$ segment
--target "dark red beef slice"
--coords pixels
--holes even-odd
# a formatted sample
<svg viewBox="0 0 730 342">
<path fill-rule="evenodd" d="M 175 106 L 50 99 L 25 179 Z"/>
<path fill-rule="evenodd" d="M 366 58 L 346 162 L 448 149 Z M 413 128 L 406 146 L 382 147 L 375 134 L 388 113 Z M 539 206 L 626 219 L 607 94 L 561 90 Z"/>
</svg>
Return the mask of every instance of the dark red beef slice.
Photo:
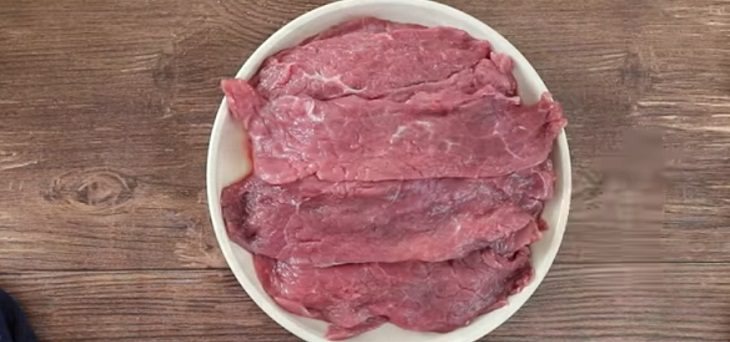
<svg viewBox="0 0 730 342">
<path fill-rule="evenodd" d="M 253 261 L 264 288 L 279 305 L 291 312 L 303 316 L 321 319 L 331 323 L 326 336 L 331 339 L 344 339 L 374 328 L 385 322 L 390 322 L 407 329 L 421 331 L 445 332 L 469 324 L 476 316 L 505 305 L 508 296 L 522 289 L 532 277 L 532 269 L 529 262 L 529 248 L 524 248 L 509 256 L 504 256 L 489 250 L 472 253 L 461 259 L 433 263 L 417 262 L 349 264 L 325 268 L 292 265 L 257 255 Z"/>
<path fill-rule="evenodd" d="M 551 196 L 554 176 L 550 162 L 503 177 L 483 179 L 452 179 L 446 178 L 403 181 L 327 183 L 312 177 L 283 185 L 271 185 L 252 176 L 224 189 L 222 199 L 223 212 L 229 235 L 237 243 L 252 252 L 296 264 L 312 264 L 320 266 L 358 262 L 393 262 L 409 260 L 438 261 L 461 257 L 474 250 L 491 247 L 503 253 L 510 253 L 538 239 L 540 235 L 535 219 L 541 209 L 541 201 Z"/>
</svg>

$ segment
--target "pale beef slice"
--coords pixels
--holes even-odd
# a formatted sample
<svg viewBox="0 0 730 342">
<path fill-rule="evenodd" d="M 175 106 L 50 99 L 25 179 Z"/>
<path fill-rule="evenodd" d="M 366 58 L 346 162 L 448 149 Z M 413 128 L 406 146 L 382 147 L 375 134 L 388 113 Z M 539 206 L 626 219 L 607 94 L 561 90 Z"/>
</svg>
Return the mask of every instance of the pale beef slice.
<svg viewBox="0 0 730 342">
<path fill-rule="evenodd" d="M 458 30 L 443 28 L 429 29 L 368 18 L 346 22 L 267 59 L 252 81 L 229 80 L 222 83 L 233 116 L 242 122 L 253 142 L 254 175 L 225 189 L 222 199 L 229 237 L 256 254 L 254 263 L 265 290 L 284 308 L 296 314 L 331 321 L 328 338 L 341 339 L 353 336 L 389 321 L 407 329 L 445 332 L 467 324 L 475 317 L 505 304 L 507 296 L 521 289 L 531 278 L 528 247 L 522 247 L 533 241 L 546 226 L 537 219 L 544 200 L 552 196 L 554 174 L 546 160 L 553 140 L 565 123 L 560 106 L 545 95 L 536 106 L 520 106 L 510 58 L 490 51 L 489 44 L 472 38 Z M 425 231 L 456 232 L 444 219 L 449 211 L 459 220 L 471 216 L 484 218 L 497 211 L 514 210 L 505 223 L 528 214 L 531 223 L 521 228 L 494 227 L 495 232 L 464 219 L 457 238 L 421 242 Z M 471 247 L 488 249 L 475 251 L 459 259 L 437 262 L 411 261 L 351 264 L 322 268 L 314 266 L 348 262 L 351 253 L 366 262 L 385 254 L 390 260 L 437 259 L 466 254 Z M 455 200 L 475 185 L 498 191 L 484 197 L 463 201 Z M 378 250 L 370 244 L 379 234 L 394 240 L 379 240 L 389 247 Z M 539 185 L 530 169 L 550 168 L 539 173 L 545 184 Z M 431 187 L 448 193 L 417 197 Z M 398 238 L 411 239 L 410 248 L 398 249 Z M 349 246 L 350 254 L 331 247 L 338 244 Z M 497 185 L 509 177 L 515 186 Z M 418 248 L 420 243 L 431 243 L 429 250 Z M 358 244 L 358 238 L 346 239 L 351 234 L 367 240 Z M 482 244 L 474 244 L 477 235 L 483 237 Z M 435 216 L 415 214 L 420 209 Z M 360 207 L 368 214 L 357 216 Z M 531 189 L 524 194 L 514 189 Z"/>
</svg>

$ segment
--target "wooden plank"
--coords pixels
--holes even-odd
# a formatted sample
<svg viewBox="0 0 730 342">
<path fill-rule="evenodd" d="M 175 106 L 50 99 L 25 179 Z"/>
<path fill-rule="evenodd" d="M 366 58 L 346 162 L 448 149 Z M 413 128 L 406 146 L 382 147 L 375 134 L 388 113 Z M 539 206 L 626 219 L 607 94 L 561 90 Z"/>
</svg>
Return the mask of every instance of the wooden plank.
<svg viewBox="0 0 730 342">
<path fill-rule="evenodd" d="M 515 316 L 489 336 L 488 341 L 520 341 L 531 340 L 537 337 L 543 341 L 727 341 L 730 336 L 730 283 L 727 276 L 730 266 L 726 264 L 612 264 L 608 265 L 557 265 L 550 273 L 535 295 Z"/>
<path fill-rule="evenodd" d="M 205 206 L 204 185 L 205 152 L 213 115 L 222 96 L 216 87 L 220 78 L 233 75 L 245 58 L 278 26 L 325 1 L 69 1 L 17 1 L 0 9 L 0 251 L 0 270 L 175 268 L 225 267 L 212 235 Z M 728 30 L 730 23 L 725 1 L 581 1 L 489 2 L 457 0 L 448 2 L 490 24 L 518 46 L 530 60 L 565 107 L 570 120 L 568 132 L 575 165 L 576 193 L 560 262 L 595 263 L 626 261 L 730 261 L 727 211 L 730 138 L 730 87 Z M 605 167 L 605 161 L 630 149 L 622 146 L 622 136 L 629 128 L 645 126 L 659 127 L 668 156 L 664 166 L 665 181 L 661 191 L 631 192 L 632 183 L 620 180 Z"/>
<path fill-rule="evenodd" d="M 212 341 L 271 341 L 275 336 L 293 340 L 286 332 L 275 328 L 275 324 L 255 306 L 229 272 L 221 270 L 201 271 L 192 270 L 178 271 L 153 270 L 148 271 L 96 272 L 63 272 L 4 274 L 0 276 L 0 285 L 15 296 L 23 305 L 40 339 L 46 341 L 105 341 L 109 340 Z"/>
<path fill-rule="evenodd" d="M 223 76 L 233 74 L 244 56 L 263 39 L 263 34 L 241 29 L 235 34 L 216 34 L 234 26 L 222 8 L 213 8 L 206 2 L 193 3 L 168 1 L 111 3 L 107 2 L 40 2 L 18 2 L 0 9 L 0 37 L 5 39 L 0 57 L 3 73 L 0 84 L 2 118 L 0 131 L 0 249 L 9 252 L 0 257 L 0 269 L 56 269 L 225 267 L 209 225 L 205 204 L 204 181 L 205 153 L 213 116 L 221 97 L 216 85 Z M 252 28 L 262 26 L 258 21 L 247 21 Z M 213 32 L 218 39 L 207 39 Z"/>
<path fill-rule="evenodd" d="M 59 341 L 156 340 L 161 341 L 296 341 L 294 337 L 278 326 L 252 303 L 229 272 L 221 270 L 185 270 L 175 271 L 152 270 L 146 271 L 88 272 L 35 272 L 19 274 L 0 274 L 0 286 L 5 287 L 22 302 L 42 340 Z M 691 341 L 726 341 L 730 336 L 730 264 L 637 264 L 631 265 L 609 264 L 587 267 L 580 265 L 556 265 L 533 297 L 514 317 L 488 337 L 486 341 L 521 341 L 538 339 L 542 341 Z"/>
</svg>

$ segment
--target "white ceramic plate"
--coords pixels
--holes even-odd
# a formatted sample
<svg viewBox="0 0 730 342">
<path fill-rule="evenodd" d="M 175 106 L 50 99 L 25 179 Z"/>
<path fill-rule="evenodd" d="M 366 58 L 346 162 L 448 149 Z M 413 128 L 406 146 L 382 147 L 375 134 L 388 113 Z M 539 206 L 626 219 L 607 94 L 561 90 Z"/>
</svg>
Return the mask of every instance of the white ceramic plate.
<svg viewBox="0 0 730 342">
<path fill-rule="evenodd" d="M 514 74 L 518 84 L 518 92 L 525 103 L 535 103 L 547 88 L 533 68 L 517 49 L 490 27 L 467 14 L 445 5 L 425 0 L 345 0 L 320 7 L 293 20 L 270 37 L 253 53 L 236 75 L 237 78 L 248 79 L 255 73 L 265 58 L 284 48 L 293 46 L 304 39 L 340 22 L 357 17 L 370 16 L 401 22 L 415 23 L 430 26 L 447 26 L 462 29 L 477 38 L 488 40 L 492 45 L 494 50 L 511 56 L 515 62 Z M 227 103 L 223 100 L 217 113 L 210 140 L 207 165 L 207 191 L 210 214 L 215 232 L 222 251 L 234 275 L 248 294 L 258 306 L 280 325 L 297 336 L 308 341 L 324 341 L 326 326 L 324 322 L 293 315 L 280 308 L 264 291 L 255 274 L 251 254 L 231 241 L 227 235 L 220 207 L 220 195 L 223 188 L 247 174 L 250 169 L 250 162 L 245 158 L 244 149 L 245 138 L 243 128 L 229 117 Z M 355 341 L 443 342 L 472 341 L 490 332 L 505 321 L 524 304 L 546 275 L 558 251 L 566 225 L 571 191 L 571 174 L 569 152 L 565 133 L 561 132 L 555 143 L 552 156 L 558 177 L 554 198 L 547 202 L 543 215 L 550 228 L 541 240 L 531 246 L 533 265 L 535 269 L 534 279 L 520 292 L 510 297 L 508 305 L 477 318 L 469 325 L 445 334 L 408 331 L 389 324 L 351 339 Z"/>
</svg>

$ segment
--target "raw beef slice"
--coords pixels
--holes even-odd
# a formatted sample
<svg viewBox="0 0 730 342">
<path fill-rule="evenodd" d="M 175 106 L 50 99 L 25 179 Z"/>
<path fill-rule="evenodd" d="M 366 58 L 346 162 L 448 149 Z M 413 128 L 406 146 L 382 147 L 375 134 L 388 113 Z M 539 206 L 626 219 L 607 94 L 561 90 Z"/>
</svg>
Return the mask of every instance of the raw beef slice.
<svg viewBox="0 0 730 342">
<path fill-rule="evenodd" d="M 503 177 L 480 179 L 452 179 L 448 178 L 402 181 L 327 183 L 312 177 L 283 185 L 270 185 L 253 176 L 226 188 L 222 196 L 223 213 L 229 235 L 233 240 L 253 253 L 264 255 L 293 264 L 308 264 L 327 266 L 345 263 L 380 262 L 393 262 L 410 260 L 439 261 L 462 257 L 472 251 L 488 247 L 495 248 L 504 253 L 513 252 L 537 240 L 540 235 L 535 219 L 542 209 L 542 201 L 551 196 L 554 176 L 551 164 L 547 162 L 538 166 Z"/>
<path fill-rule="evenodd" d="M 254 171 L 262 180 L 274 184 L 283 184 L 312 175 L 327 181 L 372 181 L 445 177 L 475 178 L 500 176 L 539 164 L 545 160 L 552 148 L 552 142 L 565 123 L 558 105 L 545 97 L 535 106 L 521 106 L 514 97 L 507 97 L 488 87 L 469 95 L 418 94 L 404 103 L 395 102 L 386 99 L 366 100 L 356 96 L 343 97 L 327 101 L 321 101 L 306 97 L 284 96 L 271 101 L 257 115 L 245 120 L 250 137 L 253 143 Z M 248 87 L 244 82 L 236 82 L 237 86 Z M 232 94 L 230 83 L 223 86 Z"/>
<path fill-rule="evenodd" d="M 365 20 L 331 31 L 346 33 L 340 36 L 327 34 L 268 58 L 252 81 L 226 80 L 222 85 L 234 116 L 243 122 L 252 140 L 255 172 L 260 179 L 273 184 L 283 184 L 312 175 L 327 181 L 372 181 L 442 177 L 474 178 L 500 176 L 536 165 L 546 159 L 555 138 L 565 123 L 560 106 L 545 95 L 537 105 L 524 106 L 515 95 L 516 83 L 511 75 L 512 63 L 509 57 L 491 52 L 487 43 L 472 38 L 462 31 L 446 28 L 425 28 L 411 25 L 390 27 L 372 20 Z"/>
<path fill-rule="evenodd" d="M 421 331 L 446 332 L 465 325 L 477 316 L 505 305 L 508 296 L 522 289 L 531 280 L 532 270 L 529 261 L 529 248 L 524 248 L 509 256 L 503 256 L 489 250 L 473 253 L 462 259 L 433 263 L 413 262 L 352 264 L 323 268 L 290 265 L 280 261 L 257 255 L 253 261 L 264 288 L 280 306 L 293 313 L 330 322 L 327 337 L 334 340 L 347 338 L 374 328 L 385 322 L 390 322 L 407 329 Z"/>
<path fill-rule="evenodd" d="M 249 135 L 254 173 L 223 190 L 221 202 L 229 238 L 253 253 L 255 266 L 264 289 L 278 304 L 293 313 L 331 322 L 327 337 L 335 340 L 350 337 L 388 322 L 411 330 L 445 332 L 470 323 L 475 317 L 504 305 L 508 296 L 522 289 L 532 276 L 528 247 L 546 226 L 539 218 L 545 200 L 552 196 L 555 175 L 548 158 L 554 139 L 566 123 L 560 106 L 545 93 L 536 105 L 524 105 L 518 97 L 510 57 L 492 51 L 488 42 L 477 40 L 458 29 L 397 23 L 371 18 L 347 21 L 267 58 L 251 80 L 226 80 L 222 82 L 232 117 L 240 122 Z"/>
<path fill-rule="evenodd" d="M 268 58 L 254 80 L 258 85 L 257 89 L 265 98 L 273 98 L 285 95 L 305 95 L 324 100 L 349 94 L 356 94 L 370 98 L 382 96 L 396 89 L 422 83 L 442 80 L 455 73 L 473 66 L 490 55 L 490 47 L 487 42 L 473 39 L 465 32 L 448 28 L 425 29 L 416 25 L 398 25 L 398 29 L 383 30 L 375 29 L 368 30 L 356 29 L 351 34 L 337 35 L 337 29 L 332 31 L 335 35 L 323 35 L 302 45 L 282 51 Z"/>
</svg>

